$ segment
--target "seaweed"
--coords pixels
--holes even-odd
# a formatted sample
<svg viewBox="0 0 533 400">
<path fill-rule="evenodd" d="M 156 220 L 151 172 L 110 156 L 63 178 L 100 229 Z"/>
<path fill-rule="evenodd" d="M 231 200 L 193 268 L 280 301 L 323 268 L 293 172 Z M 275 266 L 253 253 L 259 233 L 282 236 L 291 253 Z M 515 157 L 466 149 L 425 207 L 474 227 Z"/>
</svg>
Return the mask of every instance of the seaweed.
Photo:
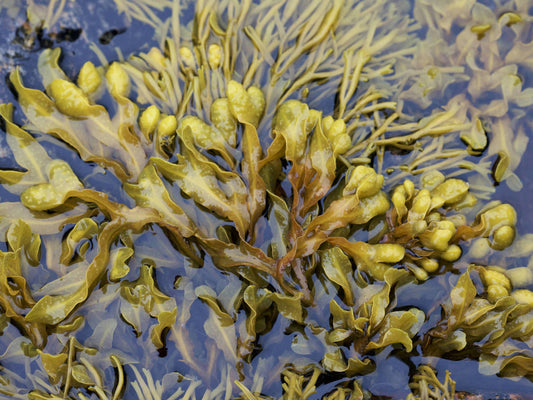
<svg viewBox="0 0 533 400">
<path fill-rule="evenodd" d="M 194 399 L 198 390 L 204 399 L 310 399 L 364 399 L 372 396 L 371 379 L 388 357 L 408 358 L 413 367 L 403 379 L 411 399 L 453 399 L 456 389 L 448 371 L 440 383 L 437 359 L 476 359 L 480 374 L 533 381 L 532 264 L 519 265 L 533 253 L 529 235 L 520 232 L 519 216 L 512 205 L 492 199 L 495 185 L 505 181 L 512 190 L 522 189 L 516 172 L 527 141 L 525 111 L 532 105 L 517 68 L 531 68 L 527 55 L 516 54 L 528 36 L 529 10 L 505 3 L 511 10 L 495 18 L 503 3 L 490 8 L 475 2 L 441 5 L 417 0 L 410 16 L 407 3 L 361 2 L 239 1 L 197 1 L 193 21 L 182 23 L 182 12 L 189 4 L 164 0 L 156 2 L 115 0 L 116 11 L 151 27 L 160 46 L 109 62 L 99 50 L 100 66 L 88 60 L 74 77 L 62 69 L 60 47 L 40 51 L 37 67 L 43 89 L 25 86 L 28 71 L 17 68 L 8 74 L 17 102 L 0 106 L 5 139 L 16 165 L 0 169 L 0 184 L 10 200 L 0 203 L 0 223 L 5 245 L 0 252 L 0 341 L 7 347 L 0 356 L 0 392 L 13 398 Z M 52 32 L 66 4 L 50 1 L 46 7 L 31 2 L 27 12 Z M 431 290 L 438 286 L 443 294 L 428 305 L 403 303 L 405 292 Z M 466 92 L 449 97 L 447 87 L 468 80 Z M 499 56 L 504 39 L 513 33 L 518 39 Z M 461 28 L 455 43 L 435 47 L 451 39 L 450 28 Z M 483 104 L 485 92 L 502 96 Z M 437 91 L 444 97 L 441 108 L 434 106 Z M 14 120 L 13 108 L 22 111 L 21 121 Z M 170 360 L 161 370 L 159 360 Z"/>
</svg>

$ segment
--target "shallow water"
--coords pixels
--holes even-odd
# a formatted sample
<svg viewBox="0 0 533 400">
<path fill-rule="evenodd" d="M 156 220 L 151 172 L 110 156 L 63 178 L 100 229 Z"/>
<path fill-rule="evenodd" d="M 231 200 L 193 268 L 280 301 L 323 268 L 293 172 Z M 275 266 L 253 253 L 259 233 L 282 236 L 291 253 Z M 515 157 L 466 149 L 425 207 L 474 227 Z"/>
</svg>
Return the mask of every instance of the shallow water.
<svg viewBox="0 0 533 400">
<path fill-rule="evenodd" d="M 0 45 L 0 72 L 4 78 L 13 65 L 20 65 L 26 86 L 40 88 L 39 77 L 35 74 L 37 58 L 43 47 L 59 45 L 63 50 L 62 67 L 69 76 L 74 76 L 84 62 L 90 60 L 97 63 L 97 58 L 87 45 L 91 42 L 100 43 L 99 47 L 109 60 L 117 59 L 115 47 L 119 47 L 123 55 L 147 50 L 156 44 L 149 34 L 150 30 L 137 21 L 130 22 L 103 2 L 79 2 L 69 10 L 72 14 L 72 28 L 84 27 L 80 37 L 73 42 L 52 42 L 45 32 L 40 44 L 24 49 L 15 39 L 14 29 L 23 22 L 22 8 L 15 19 L 8 18 L 7 11 L 0 9 L 0 36 L 9 38 Z M 452 371 L 452 378 L 457 381 L 457 390 L 481 394 L 488 399 L 503 393 L 514 393 L 526 398 L 533 390 L 531 381 L 524 379 L 514 381 L 493 376 L 485 376 L 478 373 L 476 362 L 461 353 L 460 360 L 433 359 L 390 348 L 373 357 L 378 367 L 375 372 L 358 378 L 363 387 L 371 392 L 375 398 L 403 398 L 410 393 L 407 379 L 421 362 L 432 363 L 439 372 L 439 378 L 443 377 L 446 369 Z M 215 268 L 205 254 L 205 267 L 198 268 L 176 250 L 158 227 L 153 228 L 135 237 L 136 255 L 129 264 L 130 272 L 124 279 L 134 281 L 142 264 L 149 262 L 157 267 L 155 275 L 160 290 L 181 304 L 186 302 L 191 293 L 174 286 L 179 277 L 189 277 L 220 292 L 226 284 L 239 288 L 239 279 Z M 96 337 L 92 336 L 102 318 L 97 318 L 75 333 L 77 340 L 89 346 L 101 347 L 111 353 L 117 353 L 133 364 L 139 362 L 139 368 L 149 368 L 154 379 L 162 379 L 165 373 L 174 372 L 196 375 L 198 371 L 191 371 L 171 341 L 158 351 L 151 344 L 148 329 L 139 334 L 122 320 L 118 320 L 113 334 L 120 339 L 104 344 Z M 254 374 L 269 372 L 274 359 L 281 357 L 303 337 L 313 337 L 307 329 L 278 316 L 256 343 L 258 356 L 242 367 L 246 384 L 250 384 Z M 533 204 L 529 200 L 533 194 L 533 149 L 530 144 L 516 171 L 525 186 L 519 193 L 513 192 L 503 183 L 498 186 L 493 198 L 512 203 L 519 216 L 517 231 L 523 234 L 532 232 L 533 220 Z M 445 299 L 451 284 L 449 274 L 439 274 L 419 288 L 414 284 L 402 286 L 397 293 L 398 309 L 416 306 L 429 314 L 429 321 L 439 322 L 440 311 L 432 306 L 436 299 Z M 110 194 L 110 198 L 125 204 L 134 205 L 123 191 L 114 189 L 121 183 L 111 174 L 104 174 L 92 164 L 87 165 L 68 148 L 56 142 L 46 147 L 50 154 L 68 160 L 74 171 L 88 186 Z M 119 312 L 118 300 L 112 302 L 113 294 L 120 300 L 118 284 L 106 285 L 102 282 L 89 301 L 78 309 L 79 313 L 101 312 L 116 318 Z M 187 331 L 194 344 L 214 343 L 204 332 L 203 325 L 210 312 L 203 302 L 195 301 L 190 308 L 191 318 L 187 324 Z M 323 374 L 316 398 L 325 395 L 347 379 L 337 374 Z M 273 379 L 265 381 L 262 392 L 267 396 L 280 397 L 282 392 L 278 373 Z M 208 381 L 203 382 L 206 388 L 214 388 L 224 376 L 224 365 L 214 366 Z M 303 357 L 318 363 L 324 353 L 317 341 L 316 346 L 310 345 Z M 202 365 L 208 364 L 209 346 L 194 346 L 192 352 Z M 322 313 L 323 305 L 309 310 L 309 314 L 321 327 L 330 324 Z M 462 84 L 450 87 L 442 97 L 442 104 L 437 100 L 432 107 L 438 107 L 466 87 Z M 0 85 L 0 103 L 15 102 L 15 97 L 6 85 Z M 12 326 L 3 333 L 3 346 L 21 334 Z M 405 110 L 415 115 L 429 115 L 428 110 L 421 110 L 415 105 L 406 105 Z M 13 167 L 14 160 L 8 153 L 0 159 L 2 168 Z M 533 87 L 533 75 L 522 73 L 524 87 Z M 11 360 L 0 360 L 0 364 L 22 372 L 20 364 L 10 364 Z M 1 201 L 12 201 L 15 196 L 0 189 Z M 124 398 L 134 398 L 135 394 L 130 385 L 125 391 Z M 20 123 L 25 119 L 16 107 L 14 120 Z M 241 308 L 237 321 L 242 321 L 247 317 Z M 331 111 L 332 104 L 320 104 L 324 111 Z M 130 367 L 126 367 L 126 374 L 133 380 L 134 375 Z M 110 379 L 112 373 L 108 368 L 105 378 Z M 518 266 L 526 260 L 512 260 Z M 48 260 L 45 251 L 41 260 Z M 479 101 L 485 103 L 491 99 L 487 98 Z M 138 355 L 143 355 L 145 359 L 137 359 Z M 3 136 L 1 146 L 6 146 Z M 527 137 L 533 137 L 528 130 Z M 101 42 L 110 39 L 108 44 Z"/>
</svg>

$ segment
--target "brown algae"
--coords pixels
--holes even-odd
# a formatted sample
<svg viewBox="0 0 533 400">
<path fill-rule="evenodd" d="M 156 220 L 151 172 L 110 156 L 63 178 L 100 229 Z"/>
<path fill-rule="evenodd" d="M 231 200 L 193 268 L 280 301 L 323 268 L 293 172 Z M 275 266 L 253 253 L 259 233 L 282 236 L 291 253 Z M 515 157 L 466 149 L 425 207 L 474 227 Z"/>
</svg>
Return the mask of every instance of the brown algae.
<svg viewBox="0 0 533 400">
<path fill-rule="evenodd" d="M 7 78 L 17 101 L 0 105 L 3 135 L 16 166 L 1 169 L 0 225 L 4 244 L 0 253 L 0 393 L 11 398 L 52 399 L 288 399 L 360 399 L 383 395 L 413 399 L 452 399 L 455 395 L 454 371 L 439 370 L 439 360 L 476 360 L 479 375 L 520 382 L 511 388 L 533 388 L 533 239 L 513 205 L 498 200 L 500 191 L 521 192 L 523 185 L 518 173 L 532 127 L 527 117 L 533 103 L 531 2 L 505 1 L 288 1 L 195 1 L 193 21 L 182 20 L 183 11 L 193 5 L 176 1 L 113 0 L 116 12 L 151 29 L 159 44 L 124 57 L 119 49 L 112 62 L 92 43 L 101 64 L 88 61 L 73 75 L 62 69 L 60 46 L 39 51 L 38 72 L 43 90 L 24 84 L 31 71 L 14 67 Z M 53 0 L 45 4 L 28 1 L 28 28 L 53 32 L 74 4 Z M 408 361 L 409 369 L 389 392 L 373 384 L 389 358 Z M 437 297 L 414 299 L 413 291 L 438 293 Z M 456 388 L 480 392 L 484 388 Z"/>
</svg>

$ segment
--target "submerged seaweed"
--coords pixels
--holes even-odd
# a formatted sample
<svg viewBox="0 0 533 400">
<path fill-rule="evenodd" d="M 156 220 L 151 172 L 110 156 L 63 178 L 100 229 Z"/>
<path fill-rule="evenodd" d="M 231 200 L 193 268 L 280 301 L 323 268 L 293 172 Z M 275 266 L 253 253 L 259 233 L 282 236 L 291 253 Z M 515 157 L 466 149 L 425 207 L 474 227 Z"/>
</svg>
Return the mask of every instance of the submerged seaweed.
<svg viewBox="0 0 533 400">
<path fill-rule="evenodd" d="M 514 206 L 493 199 L 497 184 L 504 182 L 516 192 L 523 186 L 516 172 L 528 141 L 531 90 L 518 71 L 531 68 L 529 9 L 510 1 L 487 6 L 474 1 L 441 3 L 415 1 L 413 11 L 408 2 L 362 1 L 198 1 L 193 21 L 184 23 L 180 15 L 191 5 L 173 1 L 115 0 L 116 11 L 153 28 L 159 45 L 112 62 L 93 44 L 102 65 L 87 61 L 75 75 L 62 70 L 60 47 L 40 51 L 37 67 L 43 89 L 35 89 L 24 83 L 31 71 L 14 68 L 8 78 L 17 102 L 0 105 L 2 128 L 15 165 L 1 170 L 0 226 L 5 245 L 0 253 L 0 341 L 5 347 L 0 356 L 0 394 L 16 398 L 55 398 L 240 399 L 361 399 L 380 394 L 371 381 L 389 357 L 409 361 L 409 374 L 394 377 L 396 398 L 454 399 L 456 386 L 448 374 L 437 379 L 438 359 L 476 359 L 480 374 L 520 379 L 527 387 L 533 379 L 533 265 L 531 236 L 520 231 Z M 29 1 L 27 28 L 52 32 L 70 3 L 54 0 L 45 5 Z M 440 294 L 413 301 L 413 292 Z M 14 107 L 25 115 L 19 122 L 13 116 Z M 467 88 L 458 92 L 451 87 L 464 84 Z"/>
</svg>

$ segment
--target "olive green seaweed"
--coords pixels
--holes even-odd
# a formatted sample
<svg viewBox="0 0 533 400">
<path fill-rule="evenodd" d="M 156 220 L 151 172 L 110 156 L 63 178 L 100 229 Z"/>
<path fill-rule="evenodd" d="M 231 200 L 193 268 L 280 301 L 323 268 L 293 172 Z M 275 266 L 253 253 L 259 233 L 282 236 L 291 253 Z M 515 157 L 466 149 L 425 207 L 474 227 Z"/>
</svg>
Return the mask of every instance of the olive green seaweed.
<svg viewBox="0 0 533 400">
<path fill-rule="evenodd" d="M 36 63 L 43 90 L 26 86 L 31 69 L 15 67 L 7 77 L 17 101 L 0 105 L 0 123 L 13 165 L 0 169 L 2 249 L 0 253 L 0 393 L 11 398 L 50 399 L 265 399 L 368 399 L 379 395 L 382 366 L 397 358 L 409 364 L 408 376 L 394 377 L 410 399 L 455 399 L 455 383 L 439 364 L 439 359 L 475 359 L 480 375 L 514 379 L 525 387 L 533 382 L 533 246 L 514 206 L 491 198 L 503 182 L 512 192 L 523 189 L 517 170 L 527 146 L 532 89 L 521 71 L 532 69 L 530 1 L 497 0 L 489 7 L 477 1 L 373 1 L 224 0 L 176 1 L 116 0 L 106 6 L 153 31 L 156 45 L 125 57 L 118 48 L 116 58 L 91 43 L 99 63 L 85 62 L 76 76 L 62 69 L 61 47 L 42 49 Z M 27 0 L 27 28 L 54 34 L 75 2 Z M 194 19 L 185 22 L 184 15 L 194 7 Z M 14 121 L 14 109 L 22 111 L 23 119 Z"/>
</svg>

